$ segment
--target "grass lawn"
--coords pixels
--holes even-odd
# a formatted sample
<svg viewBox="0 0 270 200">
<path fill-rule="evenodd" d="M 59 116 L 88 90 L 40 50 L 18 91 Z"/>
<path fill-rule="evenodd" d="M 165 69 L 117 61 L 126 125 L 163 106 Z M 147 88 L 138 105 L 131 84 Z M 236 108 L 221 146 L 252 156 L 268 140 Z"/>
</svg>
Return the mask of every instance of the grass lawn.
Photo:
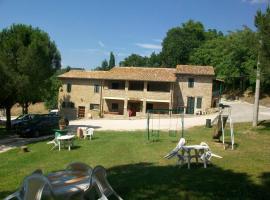
<svg viewBox="0 0 270 200">
<path fill-rule="evenodd" d="M 17 189 L 24 177 L 37 168 L 41 168 L 46 174 L 50 172 L 63 169 L 68 163 L 76 161 L 81 161 L 86 163 L 93 167 L 97 165 L 103 165 L 108 171 L 108 178 L 115 190 L 125 199 L 166 199 L 171 200 L 178 199 L 270 199 L 270 123 L 265 123 L 256 129 L 252 129 L 249 124 L 235 124 L 235 138 L 237 145 L 236 150 L 224 150 L 221 144 L 211 141 L 212 129 L 201 127 L 196 127 L 185 131 L 185 136 L 189 144 L 197 144 L 203 141 L 207 142 L 214 153 L 221 155 L 223 159 L 212 159 L 212 164 L 205 170 L 201 164 L 197 166 L 194 163 L 189 171 L 186 166 L 179 168 L 176 164 L 176 159 L 167 160 L 162 157 L 176 146 L 176 139 L 168 136 L 168 133 L 161 134 L 159 142 L 147 142 L 145 136 L 145 132 L 96 132 L 94 140 L 75 140 L 76 148 L 71 151 L 64 150 L 60 152 L 56 150 L 50 151 L 50 146 L 46 144 L 46 141 L 36 143 L 29 145 L 30 152 L 26 153 L 22 153 L 17 149 L 0 154 L 0 200 L 4 197 Z"/>
</svg>

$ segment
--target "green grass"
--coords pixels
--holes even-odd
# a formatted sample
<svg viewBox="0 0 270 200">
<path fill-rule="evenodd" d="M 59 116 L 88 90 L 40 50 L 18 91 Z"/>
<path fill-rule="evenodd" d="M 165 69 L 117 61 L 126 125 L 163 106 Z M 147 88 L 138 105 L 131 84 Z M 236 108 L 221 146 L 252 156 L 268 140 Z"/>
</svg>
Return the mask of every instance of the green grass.
<svg viewBox="0 0 270 200">
<path fill-rule="evenodd" d="M 108 178 L 115 190 L 125 199 L 166 199 L 170 200 L 179 199 L 270 199 L 270 123 L 265 123 L 256 129 L 252 129 L 248 124 L 239 124 L 235 125 L 235 137 L 237 146 L 235 150 L 224 150 L 222 145 L 211 140 L 212 130 L 202 127 L 196 127 L 185 131 L 185 137 L 189 144 L 197 144 L 203 141 L 207 142 L 214 153 L 221 155 L 223 159 L 212 159 L 212 164 L 205 170 L 200 163 L 197 167 L 194 163 L 189 171 L 186 166 L 179 168 L 176 164 L 176 159 L 167 160 L 162 157 L 176 145 L 176 139 L 168 136 L 168 133 L 161 134 L 159 142 L 146 142 L 145 132 L 96 132 L 94 140 L 75 140 L 76 148 L 71 151 L 64 150 L 60 152 L 56 150 L 50 151 L 50 146 L 46 144 L 46 141 L 29 145 L 30 152 L 26 153 L 21 153 L 18 148 L 5 153 L 0 154 L 0 200 L 4 197 L 17 189 L 23 178 L 34 170 L 40 168 L 46 173 L 63 169 L 68 163 L 76 161 L 81 161 L 86 163 L 93 167 L 97 165 L 103 165 L 108 171 Z"/>
</svg>

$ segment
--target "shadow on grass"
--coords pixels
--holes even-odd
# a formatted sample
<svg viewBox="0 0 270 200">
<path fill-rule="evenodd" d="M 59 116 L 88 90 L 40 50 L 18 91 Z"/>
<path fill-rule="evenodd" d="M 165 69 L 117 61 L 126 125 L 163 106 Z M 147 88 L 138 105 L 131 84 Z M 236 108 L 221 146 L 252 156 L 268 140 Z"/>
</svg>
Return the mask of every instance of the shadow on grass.
<svg viewBox="0 0 270 200">
<path fill-rule="evenodd" d="M 268 120 L 264 120 L 260 122 L 259 123 L 258 125 L 260 130 L 265 130 L 270 131 L 270 121 Z"/>
<path fill-rule="evenodd" d="M 108 171 L 108 178 L 115 189 L 124 199 L 166 199 L 171 200 L 178 199 L 270 199 L 269 183 L 270 179 L 270 173 L 266 173 L 261 176 L 262 180 L 262 185 L 258 185 L 252 182 L 247 174 L 243 173 L 236 173 L 230 170 L 225 170 L 216 166 L 212 165 L 205 169 L 200 165 L 198 167 L 191 165 L 192 169 L 189 170 L 184 167 L 180 168 L 177 166 L 156 166 L 152 163 L 138 163 L 136 164 L 124 165 L 111 168 Z"/>
</svg>

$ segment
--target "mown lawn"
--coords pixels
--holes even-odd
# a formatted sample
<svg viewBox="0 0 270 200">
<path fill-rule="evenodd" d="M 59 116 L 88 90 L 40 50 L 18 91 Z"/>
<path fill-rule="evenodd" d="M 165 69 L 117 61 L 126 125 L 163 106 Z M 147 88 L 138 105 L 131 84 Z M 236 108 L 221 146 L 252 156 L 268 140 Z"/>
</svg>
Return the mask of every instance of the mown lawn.
<svg viewBox="0 0 270 200">
<path fill-rule="evenodd" d="M 97 165 L 104 165 L 108 171 L 108 178 L 115 190 L 125 199 L 166 199 L 171 200 L 178 199 L 270 199 L 270 123 L 265 123 L 256 129 L 252 129 L 249 124 L 239 124 L 235 125 L 235 137 L 237 145 L 236 150 L 224 150 L 221 144 L 213 142 L 211 138 L 212 133 L 212 129 L 201 127 L 196 127 L 185 131 L 185 137 L 189 144 L 196 144 L 204 141 L 208 143 L 214 153 L 221 155 L 223 159 L 213 159 L 212 165 L 205 169 L 201 166 L 192 165 L 190 171 L 185 166 L 181 168 L 175 165 L 177 160 L 167 160 L 162 157 L 176 145 L 176 138 L 169 137 L 167 132 L 160 135 L 160 141 L 156 142 L 147 142 L 144 132 L 96 132 L 94 140 L 75 140 L 76 148 L 71 151 L 64 150 L 60 152 L 56 150 L 50 151 L 50 146 L 46 144 L 46 141 L 29 145 L 30 152 L 26 153 L 21 153 L 17 148 L 8 152 L 0 154 L 0 200 L 4 197 L 17 189 L 23 178 L 34 170 L 40 168 L 46 173 L 62 169 L 70 162 L 81 161 L 86 163 L 93 167 Z"/>
</svg>

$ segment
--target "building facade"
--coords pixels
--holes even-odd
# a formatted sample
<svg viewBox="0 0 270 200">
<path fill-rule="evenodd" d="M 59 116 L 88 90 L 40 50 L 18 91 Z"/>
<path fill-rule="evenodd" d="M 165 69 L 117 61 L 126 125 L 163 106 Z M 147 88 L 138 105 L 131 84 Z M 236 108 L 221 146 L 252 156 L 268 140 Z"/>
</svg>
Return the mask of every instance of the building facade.
<svg viewBox="0 0 270 200">
<path fill-rule="evenodd" d="M 186 114 L 193 114 L 206 111 L 212 104 L 212 88 L 214 77 L 214 70 L 212 66 L 201 66 L 179 65 L 175 68 L 154 68 L 132 67 L 115 67 L 109 71 L 94 71 L 72 70 L 59 76 L 59 78 L 62 82 L 62 86 L 59 91 L 59 105 L 60 113 L 70 119 L 81 118 L 87 118 L 111 115 L 136 116 L 144 116 L 148 110 L 157 109 L 176 109 L 180 107 L 185 107 Z"/>
</svg>

